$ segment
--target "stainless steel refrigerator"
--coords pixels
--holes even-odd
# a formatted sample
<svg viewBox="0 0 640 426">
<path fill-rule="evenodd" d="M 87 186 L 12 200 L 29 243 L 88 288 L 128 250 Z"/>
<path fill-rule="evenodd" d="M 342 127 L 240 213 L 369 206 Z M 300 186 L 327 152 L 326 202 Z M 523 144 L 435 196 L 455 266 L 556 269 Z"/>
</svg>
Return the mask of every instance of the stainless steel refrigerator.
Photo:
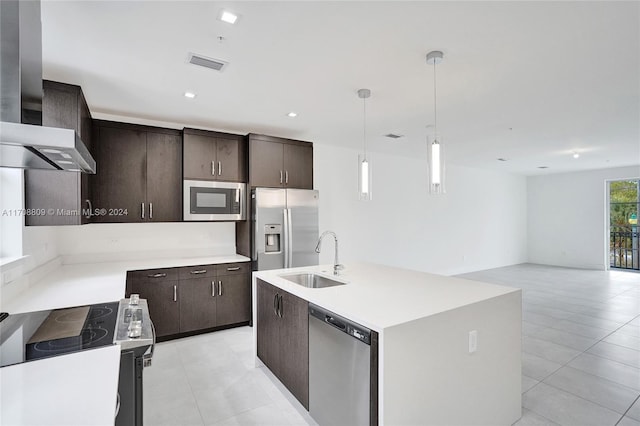
<svg viewBox="0 0 640 426">
<path fill-rule="evenodd" d="M 263 270 L 318 265 L 318 255 L 315 251 L 318 235 L 318 207 L 319 193 L 315 190 L 260 188 L 252 189 L 252 221 L 252 257 L 254 270 Z"/>
</svg>

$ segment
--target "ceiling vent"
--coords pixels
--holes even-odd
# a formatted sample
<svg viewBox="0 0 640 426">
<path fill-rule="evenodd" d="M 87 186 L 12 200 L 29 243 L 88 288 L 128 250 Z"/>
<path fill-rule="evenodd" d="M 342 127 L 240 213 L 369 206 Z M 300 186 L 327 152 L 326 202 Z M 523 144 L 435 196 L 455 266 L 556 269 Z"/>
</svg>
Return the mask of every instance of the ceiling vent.
<svg viewBox="0 0 640 426">
<path fill-rule="evenodd" d="M 391 133 L 389 133 L 385 135 L 384 136 L 391 139 L 398 139 L 403 137 L 405 135 Z"/>
<path fill-rule="evenodd" d="M 192 53 L 189 53 L 187 61 L 188 63 L 200 66 L 211 69 L 217 71 L 222 71 L 228 64 L 228 62 L 224 61 L 218 59 L 210 58 L 200 55 Z"/>
</svg>

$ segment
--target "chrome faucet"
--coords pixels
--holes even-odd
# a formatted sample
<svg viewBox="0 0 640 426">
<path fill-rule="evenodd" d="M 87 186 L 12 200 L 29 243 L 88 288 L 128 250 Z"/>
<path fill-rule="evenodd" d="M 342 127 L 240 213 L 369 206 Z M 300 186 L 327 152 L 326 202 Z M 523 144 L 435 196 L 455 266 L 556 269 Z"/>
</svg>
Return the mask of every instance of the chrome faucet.
<svg viewBox="0 0 640 426">
<path fill-rule="evenodd" d="M 340 270 L 344 270 L 344 265 L 339 264 L 338 255 L 338 242 L 337 235 L 332 231 L 326 231 L 321 234 L 318 240 L 315 250 L 316 253 L 320 253 L 321 249 L 321 245 L 323 238 L 327 235 L 332 235 L 334 239 L 335 243 L 335 255 L 333 271 L 333 275 L 338 275 Z"/>
</svg>

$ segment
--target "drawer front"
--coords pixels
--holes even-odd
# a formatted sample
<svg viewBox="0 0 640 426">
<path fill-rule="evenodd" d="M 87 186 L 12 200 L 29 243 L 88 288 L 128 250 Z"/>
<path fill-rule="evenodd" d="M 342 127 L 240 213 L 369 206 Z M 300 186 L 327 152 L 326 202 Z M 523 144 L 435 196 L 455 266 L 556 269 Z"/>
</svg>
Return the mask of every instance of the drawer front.
<svg viewBox="0 0 640 426">
<path fill-rule="evenodd" d="M 239 262 L 235 263 L 220 264 L 216 265 L 217 269 L 217 276 L 226 275 L 246 274 L 250 273 L 250 262 Z"/>
<path fill-rule="evenodd" d="M 136 281 L 136 282 L 143 281 L 174 281 L 178 279 L 178 272 L 177 268 L 165 268 L 161 269 L 155 269 L 132 271 L 127 271 L 127 280 Z"/>
<path fill-rule="evenodd" d="M 212 277 L 216 275 L 216 265 L 199 265 L 195 266 L 183 267 L 179 268 L 179 276 L 180 280 L 190 279 L 197 278 Z"/>
</svg>

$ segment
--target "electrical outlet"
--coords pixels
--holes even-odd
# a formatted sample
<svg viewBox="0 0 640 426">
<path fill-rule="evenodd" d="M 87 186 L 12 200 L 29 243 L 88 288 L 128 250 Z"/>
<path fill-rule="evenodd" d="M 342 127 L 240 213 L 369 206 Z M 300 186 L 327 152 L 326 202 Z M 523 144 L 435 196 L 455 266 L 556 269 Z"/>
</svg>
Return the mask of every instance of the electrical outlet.
<svg viewBox="0 0 640 426">
<path fill-rule="evenodd" d="M 477 330 L 473 330 L 469 332 L 469 353 L 473 353 L 477 351 L 478 341 L 478 335 Z"/>
</svg>

